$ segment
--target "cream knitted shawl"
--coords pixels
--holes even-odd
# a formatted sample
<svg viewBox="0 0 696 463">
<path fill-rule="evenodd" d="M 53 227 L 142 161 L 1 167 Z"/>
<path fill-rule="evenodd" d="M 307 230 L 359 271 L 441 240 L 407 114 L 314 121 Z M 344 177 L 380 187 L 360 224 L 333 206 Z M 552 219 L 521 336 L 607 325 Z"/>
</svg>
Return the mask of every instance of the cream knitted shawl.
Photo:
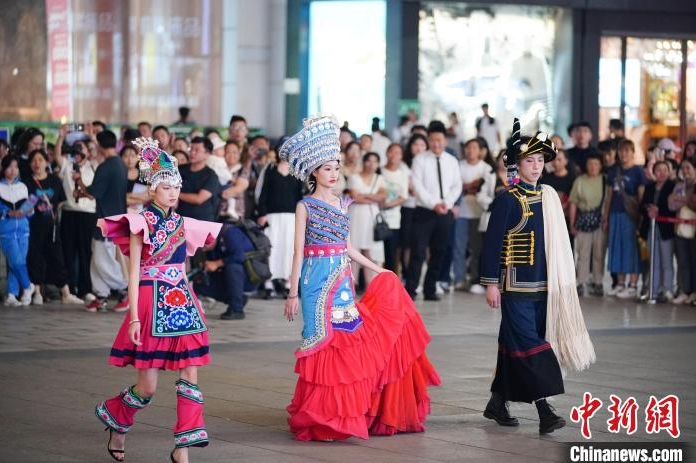
<svg viewBox="0 0 696 463">
<path fill-rule="evenodd" d="M 564 372 L 570 370 L 583 370 L 596 360 L 594 348 L 587 331 L 577 293 L 574 261 L 562 208 L 557 192 L 549 185 L 542 185 L 542 208 L 544 220 L 545 254 L 546 252 L 548 294 L 546 324 L 546 339 L 551 345 Z"/>
</svg>

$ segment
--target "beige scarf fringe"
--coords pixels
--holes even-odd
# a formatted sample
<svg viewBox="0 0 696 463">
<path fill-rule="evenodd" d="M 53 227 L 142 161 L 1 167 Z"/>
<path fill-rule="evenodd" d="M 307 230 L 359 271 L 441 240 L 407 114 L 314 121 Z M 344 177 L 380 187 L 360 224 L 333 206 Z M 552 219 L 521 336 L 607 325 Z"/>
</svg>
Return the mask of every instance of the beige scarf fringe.
<svg viewBox="0 0 696 463">
<path fill-rule="evenodd" d="M 546 323 L 546 338 L 552 347 L 564 372 L 570 370 L 582 371 L 596 361 L 595 351 L 586 328 L 577 292 L 574 260 L 561 204 L 557 192 L 549 185 L 542 185 L 542 208 L 543 212 L 548 293 Z"/>
</svg>

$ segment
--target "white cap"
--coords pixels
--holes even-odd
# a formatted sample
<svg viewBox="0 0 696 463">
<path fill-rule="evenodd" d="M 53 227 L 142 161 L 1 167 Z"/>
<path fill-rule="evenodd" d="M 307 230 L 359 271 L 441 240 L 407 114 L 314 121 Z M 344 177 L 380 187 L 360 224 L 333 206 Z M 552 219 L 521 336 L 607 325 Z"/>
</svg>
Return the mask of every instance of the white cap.
<svg viewBox="0 0 696 463">
<path fill-rule="evenodd" d="M 664 151 L 679 152 L 681 152 L 681 149 L 677 147 L 672 139 L 668 138 L 664 138 L 660 139 L 657 145 L 658 148 Z"/>
</svg>

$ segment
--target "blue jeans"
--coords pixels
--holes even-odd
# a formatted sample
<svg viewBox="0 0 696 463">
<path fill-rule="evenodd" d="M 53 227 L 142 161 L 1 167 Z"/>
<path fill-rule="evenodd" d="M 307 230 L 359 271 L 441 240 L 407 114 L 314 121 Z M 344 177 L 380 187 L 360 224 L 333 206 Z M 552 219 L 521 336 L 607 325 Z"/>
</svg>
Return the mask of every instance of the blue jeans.
<svg viewBox="0 0 696 463">
<path fill-rule="evenodd" d="M 469 251 L 469 281 L 473 284 L 478 284 L 479 274 L 479 260 L 481 249 L 481 234 L 478 230 L 479 218 L 457 218 L 455 222 L 453 246 L 453 255 L 452 264 L 455 283 L 463 282 L 465 281 L 467 266 L 467 248 Z"/>
<path fill-rule="evenodd" d="M 7 290 L 8 294 L 18 295 L 21 289 L 26 289 L 30 287 L 30 281 L 28 273 L 26 261 L 28 249 L 29 236 L 25 234 L 10 235 L 0 236 L 0 246 L 5 255 L 9 270 L 7 277 Z"/>
</svg>

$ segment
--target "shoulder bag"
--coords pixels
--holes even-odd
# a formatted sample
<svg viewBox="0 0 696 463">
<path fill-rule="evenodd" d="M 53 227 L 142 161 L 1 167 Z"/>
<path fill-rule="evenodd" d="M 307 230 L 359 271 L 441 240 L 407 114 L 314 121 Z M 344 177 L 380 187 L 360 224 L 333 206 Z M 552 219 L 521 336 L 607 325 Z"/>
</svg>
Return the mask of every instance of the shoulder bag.
<svg viewBox="0 0 696 463">
<path fill-rule="evenodd" d="M 373 229 L 373 241 L 384 241 L 389 239 L 393 236 L 393 231 L 389 227 L 380 209 L 377 214 L 375 215 Z M 379 174 L 376 174 L 375 179 L 370 190 L 371 194 L 376 186 L 377 181 L 379 177 Z M 373 204 L 370 204 L 371 209 L 372 208 Z"/>
</svg>

